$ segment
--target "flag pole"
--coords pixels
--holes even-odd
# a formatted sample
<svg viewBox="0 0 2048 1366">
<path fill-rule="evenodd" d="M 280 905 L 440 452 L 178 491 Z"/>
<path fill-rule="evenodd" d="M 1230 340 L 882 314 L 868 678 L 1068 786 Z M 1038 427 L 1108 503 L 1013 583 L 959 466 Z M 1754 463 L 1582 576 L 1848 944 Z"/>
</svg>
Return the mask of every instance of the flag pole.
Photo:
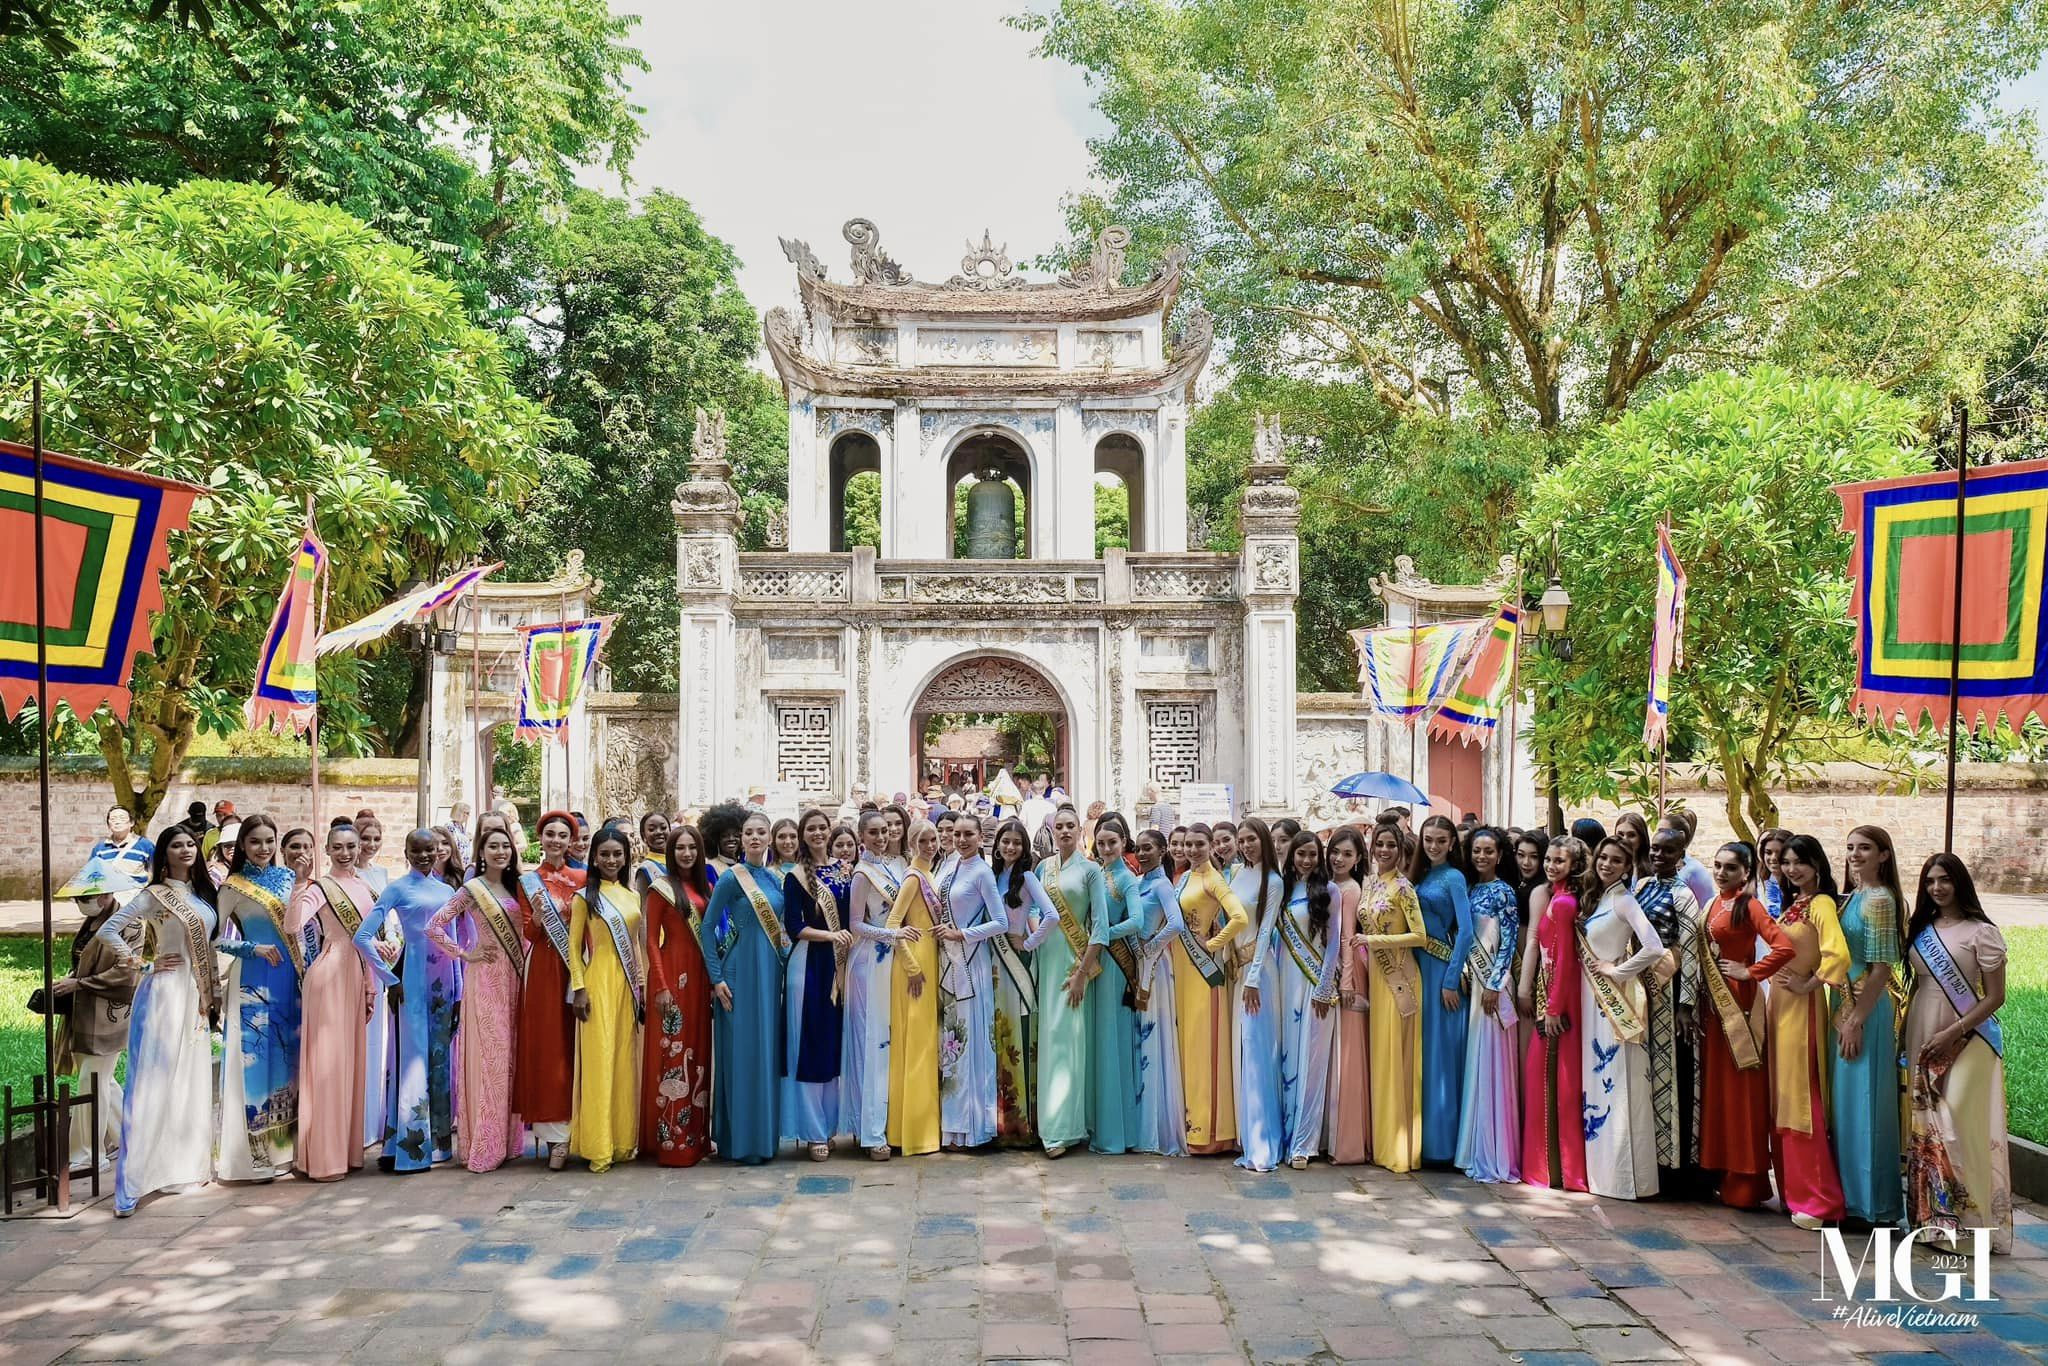
<svg viewBox="0 0 2048 1366">
<path fill-rule="evenodd" d="M 1667 809 L 1668 749 L 1671 718 L 1670 697 L 1667 697 L 1667 708 L 1659 736 L 1656 805 L 1657 824 L 1661 825 Z M 1674 637 L 1671 675 L 1667 677 L 1667 686 L 1675 691 L 1675 676 L 1679 650 L 1679 644 Z M 1668 541 L 1671 527 L 1668 511 L 1660 522 L 1664 541 Z M 1661 584 L 1662 549 L 1660 545 L 1659 556 L 1659 580 Z M 1669 623 L 1674 630 L 1678 629 L 1678 623 L 1675 619 Z M 1656 667 L 1653 645 L 1652 669 Z M 1680 614 L 1674 612 L 1674 619 Z"/>
<path fill-rule="evenodd" d="M 36 1127 L 39 1138 L 36 1163 L 53 1182 L 52 1196 L 61 1211 L 69 1208 L 69 1147 L 58 1142 L 65 1126 L 57 1097 L 54 994 L 53 873 L 51 839 L 50 744 L 51 719 L 48 693 L 47 580 L 45 525 L 45 465 L 42 380 L 39 375 L 32 379 L 31 439 L 33 463 L 33 492 L 40 825 L 41 901 L 44 1065 L 41 1101 L 48 1105 L 48 1124 L 39 1108 Z"/>
<path fill-rule="evenodd" d="M 1956 403 L 1958 438 L 1956 466 L 1956 503 L 1954 544 L 1948 727 L 1946 765 L 1944 851 L 1953 854 L 1959 738 L 1963 592 L 1966 494 L 1969 462 L 1969 414 L 1967 402 L 1959 399 Z"/>
<path fill-rule="evenodd" d="M 1518 560 L 1512 601 L 1515 607 L 1515 644 L 1510 663 L 1510 684 L 1508 698 L 1506 797 L 1504 826 L 1511 829 L 1514 824 L 1515 782 L 1519 739 L 1518 728 L 1519 664 L 1524 634 L 1522 617 L 1524 612 L 1524 570 Z"/>
<path fill-rule="evenodd" d="M 310 782 L 315 869 L 326 844 L 326 833 L 322 823 L 320 772 L 319 701 L 317 686 L 308 729 Z M 324 555 L 319 566 L 313 630 L 317 657 L 317 642 L 324 629 L 328 571 Z M 314 509 L 313 496 L 310 490 L 306 497 L 306 526 L 313 528 Z"/>
</svg>

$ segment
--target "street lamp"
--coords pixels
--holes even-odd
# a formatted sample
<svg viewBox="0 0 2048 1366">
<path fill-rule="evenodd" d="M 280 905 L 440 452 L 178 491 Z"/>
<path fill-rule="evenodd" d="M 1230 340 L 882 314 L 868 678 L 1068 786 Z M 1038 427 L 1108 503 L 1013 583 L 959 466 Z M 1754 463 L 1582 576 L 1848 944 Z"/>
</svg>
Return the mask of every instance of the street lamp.
<svg viewBox="0 0 2048 1366">
<path fill-rule="evenodd" d="M 1567 628 L 1571 599 L 1562 582 L 1557 552 L 1557 531 L 1554 526 L 1551 534 L 1549 564 L 1546 587 L 1534 606 L 1545 653 L 1562 663 L 1570 663 L 1574 644 Z M 1544 765 L 1546 779 L 1547 823 L 1553 836 L 1563 833 L 1563 812 L 1558 795 L 1557 756 L 1553 740 L 1548 763 Z"/>
</svg>

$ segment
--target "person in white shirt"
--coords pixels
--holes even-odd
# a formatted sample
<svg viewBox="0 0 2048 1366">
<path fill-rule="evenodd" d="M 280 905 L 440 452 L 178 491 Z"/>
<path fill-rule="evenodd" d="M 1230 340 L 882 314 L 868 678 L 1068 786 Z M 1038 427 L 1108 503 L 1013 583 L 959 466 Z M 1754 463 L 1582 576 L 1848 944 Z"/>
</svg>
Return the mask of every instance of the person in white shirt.
<svg viewBox="0 0 2048 1366">
<path fill-rule="evenodd" d="M 1054 805 L 1047 796 L 1048 781 L 1041 777 L 1026 781 L 1025 796 L 1019 814 L 1029 836 L 1035 839 L 1054 813 Z"/>
</svg>

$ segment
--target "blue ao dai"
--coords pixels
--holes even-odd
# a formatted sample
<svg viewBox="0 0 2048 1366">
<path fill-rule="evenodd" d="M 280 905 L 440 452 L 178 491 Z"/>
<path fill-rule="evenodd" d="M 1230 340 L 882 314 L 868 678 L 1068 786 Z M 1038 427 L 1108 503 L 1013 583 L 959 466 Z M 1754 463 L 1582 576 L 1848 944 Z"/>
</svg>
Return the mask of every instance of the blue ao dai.
<svg viewBox="0 0 2048 1366">
<path fill-rule="evenodd" d="M 742 886 L 742 865 L 767 906 L 768 920 L 781 929 L 784 878 L 770 867 L 749 863 L 736 866 L 719 879 L 702 921 L 701 937 L 714 998 L 714 1053 L 712 1135 L 721 1156 L 742 1163 L 763 1163 L 775 1157 L 780 1145 L 780 1089 L 784 946 L 775 939 Z M 730 1009 L 718 1005 L 714 995 L 719 984 L 729 987 L 734 1001 Z"/>
<path fill-rule="evenodd" d="M 1008 931 L 1008 920 L 998 896 L 993 873 L 983 858 L 952 855 L 941 864 L 936 877 L 944 910 L 966 938 L 964 943 L 940 943 L 940 1014 L 939 1077 L 942 1143 L 954 1147 L 976 1147 L 994 1140 L 997 1127 L 997 1084 L 994 1026 L 996 1005 L 992 938 Z"/>
<path fill-rule="evenodd" d="M 1281 912 L 1282 886 L 1278 873 L 1247 864 L 1231 878 L 1231 889 L 1249 912 L 1249 924 L 1234 946 L 1244 966 L 1236 977 L 1232 998 L 1236 1060 L 1234 1072 L 1238 1138 L 1241 1153 L 1236 1165 L 1257 1171 L 1271 1171 L 1285 1159 L 1285 1132 L 1281 1109 L 1281 1023 L 1274 992 L 1267 988 L 1267 965 L 1278 936 L 1277 917 Z M 1259 988 L 1262 1001 L 1256 1014 L 1246 1008 L 1245 989 Z"/>
<path fill-rule="evenodd" d="M 891 989 L 895 945 L 903 931 L 888 928 L 888 921 L 906 870 L 900 859 L 877 860 L 863 853 L 856 865 L 850 893 L 850 927 L 856 937 L 848 963 L 844 1008 L 841 1075 L 842 1127 L 852 1132 L 861 1148 L 887 1147 Z"/>
<path fill-rule="evenodd" d="M 457 985 L 454 960 L 431 945 L 425 926 L 455 892 L 442 879 L 410 871 L 389 884 L 356 934 L 356 948 L 366 955 L 373 954 L 377 927 L 388 918 L 397 925 L 383 936 L 403 946 L 398 964 L 400 999 L 390 1012 L 386 1037 L 370 1041 L 385 1057 L 382 1157 L 392 1171 L 415 1172 L 454 1158 L 454 1098 L 451 1060 Z"/>
<path fill-rule="evenodd" d="M 1151 992 L 1146 1007 L 1136 1018 L 1137 1054 L 1137 1118 L 1133 1149 L 1140 1152 L 1172 1156 L 1186 1154 L 1186 1110 L 1182 1085 L 1175 1011 L 1175 991 L 1169 947 L 1186 928 L 1177 893 L 1162 869 L 1156 869 L 1140 881 L 1139 894 L 1143 924 L 1139 955 L 1141 980 Z"/>
<path fill-rule="evenodd" d="M 1465 874 L 1445 863 L 1431 868 L 1415 886 L 1428 942 L 1415 955 L 1420 977 L 1422 1096 L 1422 1161 L 1447 1164 L 1455 1160 L 1460 1121 L 1467 1036 L 1467 1002 L 1461 998 L 1454 1007 L 1443 1004 L 1442 990 L 1460 991 L 1463 971 L 1471 950 L 1473 931 Z"/>
<path fill-rule="evenodd" d="M 1091 932 L 1091 942 L 1101 947 L 1097 957 L 1102 971 L 1089 983 L 1087 998 L 1089 1055 L 1089 1126 L 1091 1151 L 1116 1154 L 1128 1151 L 1136 1140 L 1138 1076 L 1135 1017 L 1127 1001 L 1129 982 L 1106 946 L 1131 939 L 1140 929 L 1143 915 L 1136 878 L 1120 858 L 1104 868 L 1105 896 L 1102 911 Z"/>
<path fill-rule="evenodd" d="M 306 956 L 305 936 L 285 932 L 296 879 L 292 869 L 274 864 L 262 869 L 248 868 L 227 880 L 218 893 L 223 924 L 219 947 L 231 960 L 224 980 L 223 1045 L 217 1173 L 222 1180 L 267 1180 L 291 1170 L 296 1135 L 301 1013 L 300 981 Z M 279 961 L 273 965 L 262 956 L 265 949 L 275 951 Z"/>
<path fill-rule="evenodd" d="M 1493 1183 L 1519 1181 L 1520 1136 L 1518 1031 L 1513 977 L 1520 926 L 1519 900 L 1511 886 L 1494 878 L 1470 889 L 1469 903 L 1474 929 L 1474 948 L 1469 961 L 1467 1048 L 1456 1165 L 1474 1180 Z M 1483 1007 L 1485 991 L 1496 992 L 1496 1015 L 1488 1015 Z"/>
<path fill-rule="evenodd" d="M 1307 962 L 1301 960 L 1276 915 L 1276 930 L 1267 943 L 1262 979 L 1278 987 L 1261 993 L 1270 997 L 1260 1013 L 1273 1012 L 1279 1040 L 1278 1062 L 1283 1148 L 1288 1162 L 1314 1158 L 1322 1143 L 1338 1016 L 1336 1010 L 1341 951 L 1340 896 L 1334 885 L 1329 888 L 1330 902 L 1320 934 L 1314 928 L 1306 883 L 1296 885 L 1278 914 L 1288 918 L 1298 944 L 1306 947 Z"/>
</svg>

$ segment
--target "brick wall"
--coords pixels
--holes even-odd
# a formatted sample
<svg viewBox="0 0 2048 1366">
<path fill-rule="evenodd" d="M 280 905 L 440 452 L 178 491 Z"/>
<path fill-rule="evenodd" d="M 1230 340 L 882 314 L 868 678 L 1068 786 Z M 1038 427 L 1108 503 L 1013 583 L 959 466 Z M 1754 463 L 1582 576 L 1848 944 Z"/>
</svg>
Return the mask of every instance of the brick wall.
<svg viewBox="0 0 2048 1366">
<path fill-rule="evenodd" d="M 1958 766 L 1955 850 L 1968 862 L 1982 890 L 2002 892 L 2048 892 L 2048 765 L 1968 763 Z M 1841 855 L 1849 829 L 1865 823 L 1884 827 L 1892 835 L 1909 897 L 1923 859 L 1942 848 L 1945 796 L 1937 769 L 1933 785 L 1916 792 L 1886 791 L 1869 769 L 1854 764 L 1827 764 L 1803 776 L 1777 795 L 1783 827 L 1818 837 L 1834 861 L 1837 878 L 1842 877 Z M 1699 814 L 1696 854 L 1730 839 L 1724 792 L 1701 783 L 1697 774 L 1673 771 L 1667 797 Z M 1618 807 L 1597 807 L 1568 815 L 1592 815 L 1610 826 Z"/>
<path fill-rule="evenodd" d="M 197 759 L 189 762 L 144 830 L 151 835 L 182 817 L 191 801 L 232 801 L 240 815 L 267 813 L 284 829 L 312 824 L 311 793 L 306 763 L 272 759 Z M 415 817 L 416 766 L 412 760 L 330 760 L 322 764 L 322 809 L 328 818 L 369 807 L 383 820 L 388 835 L 378 862 L 395 870 L 402 864 L 400 841 Z M 61 758 L 52 776 L 52 858 L 59 881 L 70 876 L 104 832 L 104 814 L 113 801 L 103 762 L 95 758 Z M 10 814 L 11 838 L 0 842 L 0 900 L 40 896 L 37 820 L 40 810 L 35 760 L 0 757 L 0 810 Z"/>
</svg>

